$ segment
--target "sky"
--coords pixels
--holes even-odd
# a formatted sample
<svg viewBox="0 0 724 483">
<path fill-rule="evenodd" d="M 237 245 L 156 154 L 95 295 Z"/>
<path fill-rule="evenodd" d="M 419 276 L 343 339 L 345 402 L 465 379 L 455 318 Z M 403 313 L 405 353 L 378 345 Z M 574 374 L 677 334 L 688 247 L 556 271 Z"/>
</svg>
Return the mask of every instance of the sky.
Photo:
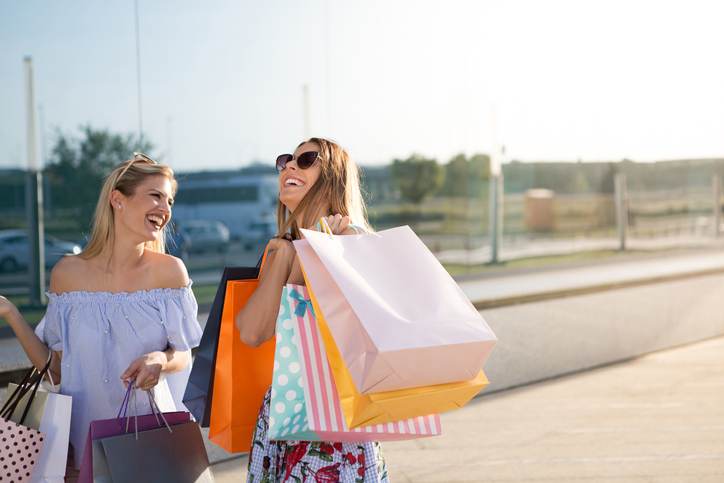
<svg viewBox="0 0 724 483">
<path fill-rule="evenodd" d="M 257 160 L 271 162 L 277 154 L 292 151 L 307 133 L 337 140 L 363 165 L 383 164 L 416 152 L 445 162 L 456 153 L 490 152 L 504 144 L 507 160 L 651 160 L 724 156 L 724 30 L 720 26 L 724 7 L 719 1 L 469 0 L 367 0 L 243 1 L 139 0 L 141 99 L 144 132 L 167 163 L 180 170 L 235 168 Z M 0 168 L 26 165 L 24 56 L 32 55 L 39 128 L 39 152 L 48 152 L 59 132 L 76 136 L 81 124 L 123 133 L 139 131 L 134 0 L 96 1 L 0 0 Z M 305 129 L 303 86 L 308 85 L 308 125 Z"/>
</svg>

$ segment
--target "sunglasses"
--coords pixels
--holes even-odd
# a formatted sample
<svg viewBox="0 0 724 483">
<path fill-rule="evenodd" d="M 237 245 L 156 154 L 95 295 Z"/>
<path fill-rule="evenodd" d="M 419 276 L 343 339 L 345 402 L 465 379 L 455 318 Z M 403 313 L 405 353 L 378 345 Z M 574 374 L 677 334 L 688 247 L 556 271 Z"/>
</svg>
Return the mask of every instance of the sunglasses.
<svg viewBox="0 0 724 483">
<path fill-rule="evenodd" d="M 297 166 L 301 169 L 308 169 L 314 164 L 319 157 L 319 152 L 315 151 L 309 151 L 301 154 L 296 158 Z M 277 172 L 280 172 L 286 168 L 287 163 L 295 159 L 292 154 L 282 154 L 277 157 L 276 162 L 276 166 Z"/>
<path fill-rule="evenodd" d="M 116 181 L 116 185 L 120 180 L 126 173 L 130 168 L 133 165 L 137 162 L 141 162 L 149 164 L 158 164 L 157 162 L 144 153 L 134 152 L 133 157 L 127 164 L 121 172 Z"/>
</svg>

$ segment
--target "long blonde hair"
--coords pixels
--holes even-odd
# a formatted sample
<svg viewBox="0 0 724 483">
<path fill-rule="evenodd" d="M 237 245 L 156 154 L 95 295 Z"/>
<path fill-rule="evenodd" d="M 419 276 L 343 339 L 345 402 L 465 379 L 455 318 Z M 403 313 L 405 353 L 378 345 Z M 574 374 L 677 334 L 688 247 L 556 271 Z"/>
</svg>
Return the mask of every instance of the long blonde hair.
<svg viewBox="0 0 724 483">
<path fill-rule="evenodd" d="M 277 214 L 278 236 L 283 236 L 289 232 L 294 240 L 300 238 L 299 228 L 306 228 L 313 227 L 317 222 L 318 211 L 320 206 L 328 203 L 330 211 L 327 215 L 334 214 L 339 214 L 350 217 L 351 223 L 368 231 L 372 231 L 367 219 L 366 207 L 361 193 L 359 169 L 346 150 L 336 143 L 326 139 L 313 137 L 301 143 L 298 147 L 306 143 L 315 143 L 319 148 L 319 161 L 321 169 L 320 176 L 301 201 L 292 214 L 280 200 L 277 204 Z M 301 221 L 297 218 L 299 213 L 303 213 Z"/>
<path fill-rule="evenodd" d="M 139 185 L 148 177 L 161 175 L 167 177 L 171 182 L 174 195 L 178 187 L 173 171 L 169 166 L 157 163 L 147 156 L 139 153 L 134 153 L 134 158 L 123 162 L 116 166 L 106 178 L 102 187 L 96 206 L 89 242 L 79 256 L 84 259 L 90 259 L 102 253 L 106 247 L 112 247 L 115 237 L 115 216 L 111 204 L 111 193 L 116 189 L 126 196 L 132 196 Z M 157 240 L 145 242 L 145 248 L 162 254 L 165 250 L 165 228 L 162 236 Z"/>
</svg>

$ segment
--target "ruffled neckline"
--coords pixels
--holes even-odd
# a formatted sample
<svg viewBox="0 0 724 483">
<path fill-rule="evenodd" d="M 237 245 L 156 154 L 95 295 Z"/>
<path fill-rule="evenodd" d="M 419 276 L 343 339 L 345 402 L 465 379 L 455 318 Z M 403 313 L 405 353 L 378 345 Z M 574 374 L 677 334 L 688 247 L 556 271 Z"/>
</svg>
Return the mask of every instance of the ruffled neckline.
<svg viewBox="0 0 724 483">
<path fill-rule="evenodd" d="M 189 284 L 183 287 L 173 288 L 158 288 L 139 290 L 127 292 L 93 291 L 71 291 L 59 293 L 46 292 L 49 301 L 65 302 L 63 301 L 74 302 L 93 301 L 97 302 L 104 301 L 150 300 L 154 300 L 171 296 L 185 294 L 191 291 L 193 282 L 189 280 Z"/>
</svg>

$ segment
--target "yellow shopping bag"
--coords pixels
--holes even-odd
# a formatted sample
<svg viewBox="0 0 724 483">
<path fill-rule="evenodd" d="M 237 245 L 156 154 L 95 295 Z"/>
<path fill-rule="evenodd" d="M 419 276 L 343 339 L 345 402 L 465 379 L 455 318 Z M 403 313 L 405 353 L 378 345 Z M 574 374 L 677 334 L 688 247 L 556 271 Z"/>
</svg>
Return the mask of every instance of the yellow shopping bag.
<svg viewBox="0 0 724 483">
<path fill-rule="evenodd" d="M 305 279 L 335 382 L 346 422 L 350 429 L 368 425 L 388 423 L 410 418 L 449 411 L 463 407 L 477 394 L 490 383 L 482 370 L 475 378 L 467 381 L 419 387 L 368 394 L 362 394 L 357 390 L 349 371 L 334 340 L 320 309 L 312 287 L 304 273 Z"/>
</svg>

